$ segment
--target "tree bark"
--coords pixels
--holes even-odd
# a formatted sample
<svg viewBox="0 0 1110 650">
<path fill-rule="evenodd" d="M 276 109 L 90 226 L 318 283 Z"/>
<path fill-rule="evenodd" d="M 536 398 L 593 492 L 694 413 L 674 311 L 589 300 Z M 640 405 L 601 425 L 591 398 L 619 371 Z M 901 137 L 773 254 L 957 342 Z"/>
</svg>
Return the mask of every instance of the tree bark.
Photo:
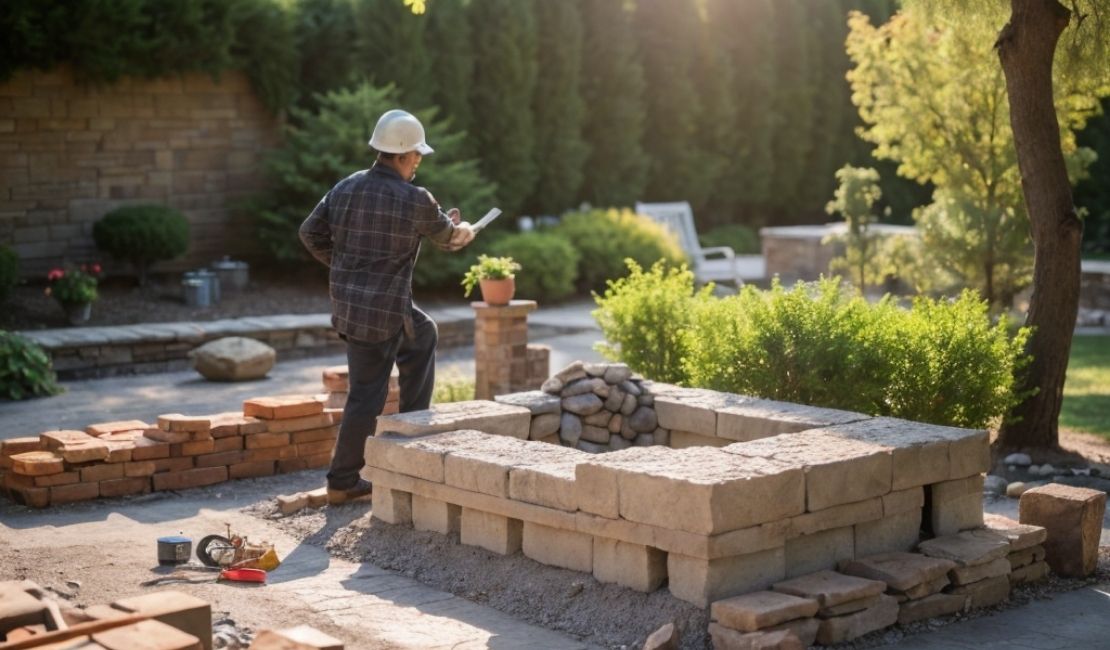
<svg viewBox="0 0 1110 650">
<path fill-rule="evenodd" d="M 1058 421 L 1074 326 L 1078 310 L 1082 224 L 1076 213 L 1062 150 L 1059 127 L 1053 100 L 1052 67 L 1057 43 L 1070 18 L 1070 11 L 1056 0 L 1011 0 L 1011 20 L 1001 31 L 996 44 L 1005 78 L 1010 107 L 1010 116 L 1024 196 L 1030 218 L 1034 250 L 1033 292 L 1025 325 L 1036 328 L 1025 350 L 1034 357 L 1029 367 L 1017 377 L 1017 390 L 1037 390 L 1014 409 L 999 433 L 998 446 L 1004 449 L 1052 449 L 1058 447 Z"/>
</svg>

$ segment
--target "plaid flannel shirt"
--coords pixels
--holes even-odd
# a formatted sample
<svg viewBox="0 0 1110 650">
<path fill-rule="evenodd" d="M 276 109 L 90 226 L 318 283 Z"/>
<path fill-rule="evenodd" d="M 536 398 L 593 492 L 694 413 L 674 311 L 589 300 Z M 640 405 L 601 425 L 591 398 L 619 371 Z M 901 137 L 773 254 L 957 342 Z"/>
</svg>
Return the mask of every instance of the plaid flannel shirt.
<svg viewBox="0 0 1110 650">
<path fill-rule="evenodd" d="M 423 235 L 440 248 L 447 248 L 455 227 L 429 192 L 404 180 L 395 170 L 376 163 L 372 168 L 355 173 L 340 182 L 325 195 L 301 226 L 299 232 L 301 240 L 311 254 L 330 269 L 329 280 L 333 325 L 340 334 L 356 340 L 378 343 L 393 336 L 403 327 L 408 336 L 413 336 L 412 309 L 412 275 Z"/>
</svg>

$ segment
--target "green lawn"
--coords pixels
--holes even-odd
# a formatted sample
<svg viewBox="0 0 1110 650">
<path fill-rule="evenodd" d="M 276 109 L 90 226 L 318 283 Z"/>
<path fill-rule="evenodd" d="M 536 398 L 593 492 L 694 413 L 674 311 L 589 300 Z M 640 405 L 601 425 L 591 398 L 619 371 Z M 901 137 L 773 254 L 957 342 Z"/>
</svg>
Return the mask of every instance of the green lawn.
<svg viewBox="0 0 1110 650">
<path fill-rule="evenodd" d="M 1110 336 L 1076 336 L 1073 340 L 1059 424 L 1062 429 L 1098 434 L 1110 438 Z"/>
</svg>

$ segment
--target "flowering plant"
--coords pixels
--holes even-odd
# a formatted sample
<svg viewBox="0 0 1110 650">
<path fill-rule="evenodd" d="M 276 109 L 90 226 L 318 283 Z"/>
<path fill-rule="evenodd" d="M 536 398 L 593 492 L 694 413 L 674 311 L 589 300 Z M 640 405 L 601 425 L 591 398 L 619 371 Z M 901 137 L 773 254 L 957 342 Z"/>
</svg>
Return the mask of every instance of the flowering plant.
<svg viewBox="0 0 1110 650">
<path fill-rule="evenodd" d="M 46 295 L 51 296 L 64 305 L 69 304 L 82 304 L 91 303 L 98 298 L 97 288 L 98 282 L 97 276 L 102 272 L 99 264 L 94 263 L 90 265 L 83 264 L 78 268 L 70 268 L 66 269 L 54 268 L 47 275 L 48 285 L 45 290 Z"/>
</svg>

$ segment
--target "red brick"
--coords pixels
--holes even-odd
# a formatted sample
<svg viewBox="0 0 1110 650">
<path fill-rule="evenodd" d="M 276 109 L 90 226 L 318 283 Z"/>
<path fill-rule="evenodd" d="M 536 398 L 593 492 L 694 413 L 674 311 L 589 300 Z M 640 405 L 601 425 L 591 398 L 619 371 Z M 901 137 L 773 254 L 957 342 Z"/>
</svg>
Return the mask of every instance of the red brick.
<svg viewBox="0 0 1110 650">
<path fill-rule="evenodd" d="M 72 484 L 80 481 L 80 472 L 76 471 L 68 471 L 62 473 L 44 476 L 38 476 L 33 479 L 35 487 L 51 487 Z"/>
<path fill-rule="evenodd" d="M 184 456 L 194 456 L 213 453 L 214 449 L 214 440 L 208 439 L 176 444 L 172 444 L 170 452 L 171 457 Z"/>
<path fill-rule="evenodd" d="M 249 450 L 288 446 L 290 443 L 290 437 L 288 433 L 262 433 L 244 437 L 244 447 Z"/>
<path fill-rule="evenodd" d="M 0 441 L 0 456 L 6 457 L 25 452 L 45 450 L 39 436 L 26 436 L 28 437 L 11 438 L 6 440 Z"/>
<path fill-rule="evenodd" d="M 53 452 L 47 451 L 34 451 L 16 454 L 11 457 L 13 473 L 29 476 L 40 476 L 60 473 L 64 471 L 64 463 L 62 458 Z"/>
<path fill-rule="evenodd" d="M 72 502 L 96 499 L 99 495 L 99 482 L 82 482 L 70 485 L 60 486 L 50 488 L 50 502 L 55 505 Z"/>
<path fill-rule="evenodd" d="M 70 430 L 56 430 L 41 433 L 39 437 L 41 442 L 46 449 L 53 450 L 57 450 L 71 444 L 88 442 L 96 439 L 82 431 Z"/>
<path fill-rule="evenodd" d="M 332 417 L 330 413 L 322 412 L 317 414 L 301 417 L 273 420 L 267 421 L 267 430 L 273 433 L 303 431 L 317 429 L 331 426 L 333 423 Z"/>
<path fill-rule="evenodd" d="M 154 490 L 158 491 L 165 490 L 176 490 L 207 486 L 228 480 L 228 467 L 218 467 L 199 468 L 173 472 L 158 473 L 152 477 Z"/>
<path fill-rule="evenodd" d="M 140 430 L 150 428 L 149 424 L 136 420 L 130 420 L 128 421 L 118 421 L 89 425 L 84 432 L 97 438 L 106 434 L 125 431 Z"/>
<path fill-rule="evenodd" d="M 238 435 L 233 437 L 228 437 L 215 439 L 214 442 L 213 453 L 242 450 L 244 447 L 243 437 Z"/>
<path fill-rule="evenodd" d="M 118 463 L 131 461 L 135 444 L 129 441 L 116 441 L 101 439 L 108 447 L 108 455 L 105 461 L 109 463 Z"/>
<path fill-rule="evenodd" d="M 276 461 L 276 472 L 282 474 L 300 471 L 308 469 L 309 465 L 307 460 L 303 458 L 298 457 L 294 458 L 283 459 Z"/>
<path fill-rule="evenodd" d="M 97 463 L 80 468 L 81 480 L 84 482 L 96 482 L 114 479 L 120 479 L 124 477 L 124 465 L 121 463 Z"/>
<path fill-rule="evenodd" d="M 234 479 L 270 476 L 275 473 L 275 462 L 266 460 L 268 461 L 249 461 L 231 465 L 227 468 L 230 478 Z"/>
<path fill-rule="evenodd" d="M 326 453 L 331 453 L 334 445 L 333 441 L 324 440 L 322 441 L 307 443 L 297 445 L 297 456 L 309 456 Z"/>
<path fill-rule="evenodd" d="M 177 432 L 165 431 L 161 429 L 155 428 L 145 430 L 144 434 L 146 438 L 163 443 L 178 444 L 190 441 L 194 435 L 188 432 Z"/>
<path fill-rule="evenodd" d="M 330 441 L 334 441 L 338 435 L 338 426 L 334 425 L 327 427 L 294 432 L 291 435 L 291 441 L 295 444 L 300 444 L 325 440 Z"/>
<path fill-rule="evenodd" d="M 109 456 L 109 446 L 105 442 L 87 435 L 88 440 L 83 442 L 72 442 L 57 450 L 66 462 L 74 464 L 96 461 L 105 461 Z"/>
<path fill-rule="evenodd" d="M 266 421 L 255 417 L 250 417 L 244 416 L 244 422 L 239 425 L 239 433 L 242 435 L 247 435 L 266 432 L 267 428 L 267 424 Z"/>
<path fill-rule="evenodd" d="M 132 478 L 125 478 L 100 481 L 100 496 L 104 498 L 128 495 L 142 494 L 150 492 L 150 478 L 145 478 L 134 477 Z"/>
<path fill-rule="evenodd" d="M 170 472 L 178 472 L 194 468 L 194 457 L 183 457 L 156 459 L 152 461 L 155 465 L 155 473 Z"/>
<path fill-rule="evenodd" d="M 213 438 L 223 438 L 233 436 L 241 435 L 239 430 L 240 426 L 245 420 L 241 413 L 233 412 L 223 413 L 212 416 L 211 423 L 210 433 Z"/>
<path fill-rule="evenodd" d="M 168 458 L 170 454 L 170 444 L 156 441 L 145 437 L 135 442 L 135 447 L 132 451 L 132 460 L 136 461 L 151 460 L 163 458 Z"/>
<path fill-rule="evenodd" d="M 307 464 L 308 468 L 312 469 L 325 468 L 330 466 L 332 457 L 332 455 L 329 451 L 328 453 L 318 454 L 303 457 Z"/>
<path fill-rule="evenodd" d="M 4 487 L 10 489 L 24 488 L 41 487 L 36 485 L 36 480 L 47 478 L 50 476 L 58 476 L 58 474 L 43 476 L 29 476 L 7 472 L 4 476 Z"/>
<path fill-rule="evenodd" d="M 29 507 L 40 508 L 44 508 L 50 505 L 50 491 L 57 488 L 18 488 L 13 491 L 13 497 L 17 502 Z"/>
<path fill-rule="evenodd" d="M 269 420 L 294 418 L 322 413 L 323 409 L 323 403 L 316 400 L 314 396 L 294 396 L 264 397 L 245 400 L 243 407 L 244 415 Z"/>
<path fill-rule="evenodd" d="M 263 449 L 255 449 L 247 451 L 246 461 L 262 461 L 267 460 L 274 461 L 296 457 L 296 446 L 288 446 L 267 448 Z"/>
<path fill-rule="evenodd" d="M 164 431 L 173 432 L 186 432 L 206 435 L 206 437 L 210 437 L 210 432 L 212 425 L 212 418 L 209 416 L 187 416 L 179 414 L 158 415 L 158 428 Z"/>
<path fill-rule="evenodd" d="M 196 467 L 204 467 L 225 466 L 243 462 L 245 461 L 246 452 L 239 450 L 201 455 L 195 456 L 195 463 Z"/>
<path fill-rule="evenodd" d="M 156 469 L 155 461 L 133 461 L 124 464 L 124 476 L 130 478 L 147 477 L 155 473 Z"/>
</svg>

